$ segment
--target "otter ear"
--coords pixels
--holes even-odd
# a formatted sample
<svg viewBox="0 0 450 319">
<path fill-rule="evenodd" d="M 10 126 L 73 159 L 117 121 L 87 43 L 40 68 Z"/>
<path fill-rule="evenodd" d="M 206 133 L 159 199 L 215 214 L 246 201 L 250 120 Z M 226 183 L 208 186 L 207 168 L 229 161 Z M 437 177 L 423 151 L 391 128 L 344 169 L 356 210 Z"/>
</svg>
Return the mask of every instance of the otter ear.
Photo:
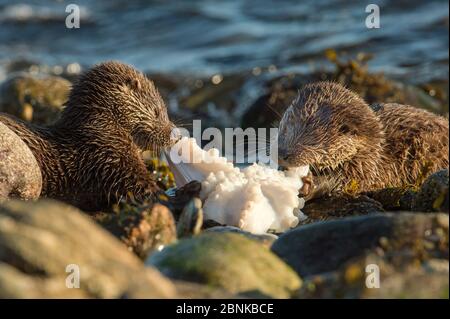
<svg viewBox="0 0 450 319">
<path fill-rule="evenodd" d="M 139 80 L 135 78 L 130 78 L 126 81 L 126 85 L 129 89 L 137 91 L 141 90 L 141 84 Z"/>
</svg>

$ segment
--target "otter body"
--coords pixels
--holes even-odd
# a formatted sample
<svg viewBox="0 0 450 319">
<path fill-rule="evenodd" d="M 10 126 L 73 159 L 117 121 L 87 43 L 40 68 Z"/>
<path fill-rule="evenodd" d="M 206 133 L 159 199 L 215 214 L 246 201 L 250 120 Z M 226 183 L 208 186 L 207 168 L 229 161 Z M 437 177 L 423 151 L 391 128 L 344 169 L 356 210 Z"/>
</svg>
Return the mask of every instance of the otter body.
<svg viewBox="0 0 450 319">
<path fill-rule="evenodd" d="M 142 74 L 131 67 L 117 62 L 108 62 L 96 66 L 80 77 L 71 91 L 67 105 L 58 121 L 49 127 L 40 127 L 23 122 L 5 114 L 0 114 L 0 121 L 16 133 L 30 148 L 40 167 L 42 175 L 42 187 L 41 196 L 50 197 L 70 203 L 86 211 L 95 211 L 109 208 L 112 204 L 132 194 L 137 199 L 152 198 L 159 190 L 156 183 L 150 178 L 140 154 L 141 150 L 151 149 L 158 150 L 170 144 L 173 125 L 168 118 L 166 108 L 162 99 L 151 81 Z"/>
<path fill-rule="evenodd" d="M 362 193 L 389 187 L 401 187 L 413 185 L 437 170 L 448 168 L 449 137 L 448 132 L 448 120 L 421 109 L 399 104 L 381 104 L 370 107 L 360 97 L 336 83 L 320 82 L 305 86 L 285 113 L 280 124 L 279 145 L 279 164 L 285 166 L 297 166 L 309 164 L 312 170 L 317 176 L 317 190 L 309 197 L 316 197 L 324 193 L 339 192 Z"/>
</svg>

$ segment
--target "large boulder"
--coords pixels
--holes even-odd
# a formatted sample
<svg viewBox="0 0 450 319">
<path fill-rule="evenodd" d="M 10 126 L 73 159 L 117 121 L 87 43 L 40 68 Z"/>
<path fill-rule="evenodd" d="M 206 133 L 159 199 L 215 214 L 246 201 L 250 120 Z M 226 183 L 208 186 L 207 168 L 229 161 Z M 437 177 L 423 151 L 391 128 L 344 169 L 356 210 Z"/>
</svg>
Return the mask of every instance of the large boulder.
<svg viewBox="0 0 450 319">
<path fill-rule="evenodd" d="M 430 258 L 443 258 L 448 259 L 449 217 L 445 214 L 400 213 L 392 214 L 380 214 L 345 218 L 338 220 L 315 223 L 299 227 L 284 234 L 272 245 L 272 251 L 280 257 L 303 277 L 333 271 L 337 269 L 350 260 L 371 251 L 381 250 L 385 252 L 394 252 L 392 256 L 401 255 L 409 255 L 412 261 Z"/>
<path fill-rule="evenodd" d="M 11 130 L 5 125 L 0 122 L 0 202 L 6 199 L 14 197 L 27 200 L 39 198 L 42 186 L 42 178 L 39 166 L 34 156 L 28 146 Z"/>
<path fill-rule="evenodd" d="M 90 218 L 71 206 L 48 200 L 44 200 L 35 203 L 18 201 L 10 201 L 0 205 L 0 298 L 54 298 L 75 297 L 104 298 L 158 298 L 173 297 L 175 293 L 174 285 L 153 268 L 147 267 L 119 241 L 93 222 Z"/>
<path fill-rule="evenodd" d="M 190 281 L 205 284 L 209 286 L 221 288 L 233 294 L 240 294 L 280 298 L 288 298 L 301 287 L 301 280 L 290 267 L 283 262 L 268 249 L 259 243 L 239 234 L 226 232 L 224 233 L 208 233 L 182 240 L 176 244 L 165 248 L 161 252 L 151 255 L 146 264 L 154 266 L 168 276 L 174 279 Z"/>
</svg>

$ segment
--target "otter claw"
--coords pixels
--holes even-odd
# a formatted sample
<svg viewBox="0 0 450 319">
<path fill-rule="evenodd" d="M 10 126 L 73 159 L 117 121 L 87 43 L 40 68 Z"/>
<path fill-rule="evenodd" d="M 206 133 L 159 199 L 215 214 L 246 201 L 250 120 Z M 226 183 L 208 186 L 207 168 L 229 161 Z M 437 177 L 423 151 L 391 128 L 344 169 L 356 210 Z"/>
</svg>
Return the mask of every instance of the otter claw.
<svg viewBox="0 0 450 319">
<path fill-rule="evenodd" d="M 299 196 L 305 198 L 305 199 L 309 199 L 309 197 L 312 193 L 314 188 L 313 177 L 312 173 L 310 171 L 307 176 L 302 177 L 303 186 L 300 188 L 299 192 Z"/>
</svg>

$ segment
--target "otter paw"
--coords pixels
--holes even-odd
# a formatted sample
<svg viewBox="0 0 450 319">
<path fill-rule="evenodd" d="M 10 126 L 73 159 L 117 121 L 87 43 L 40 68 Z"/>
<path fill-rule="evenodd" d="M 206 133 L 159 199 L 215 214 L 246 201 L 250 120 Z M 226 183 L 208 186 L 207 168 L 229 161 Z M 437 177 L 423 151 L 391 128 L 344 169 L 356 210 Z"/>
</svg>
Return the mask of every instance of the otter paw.
<svg viewBox="0 0 450 319">
<path fill-rule="evenodd" d="M 299 196 L 305 198 L 305 200 L 310 198 L 309 197 L 312 195 L 314 187 L 313 178 L 313 176 L 311 172 L 309 172 L 307 176 L 302 177 L 303 186 L 301 187 L 299 191 Z"/>
</svg>

